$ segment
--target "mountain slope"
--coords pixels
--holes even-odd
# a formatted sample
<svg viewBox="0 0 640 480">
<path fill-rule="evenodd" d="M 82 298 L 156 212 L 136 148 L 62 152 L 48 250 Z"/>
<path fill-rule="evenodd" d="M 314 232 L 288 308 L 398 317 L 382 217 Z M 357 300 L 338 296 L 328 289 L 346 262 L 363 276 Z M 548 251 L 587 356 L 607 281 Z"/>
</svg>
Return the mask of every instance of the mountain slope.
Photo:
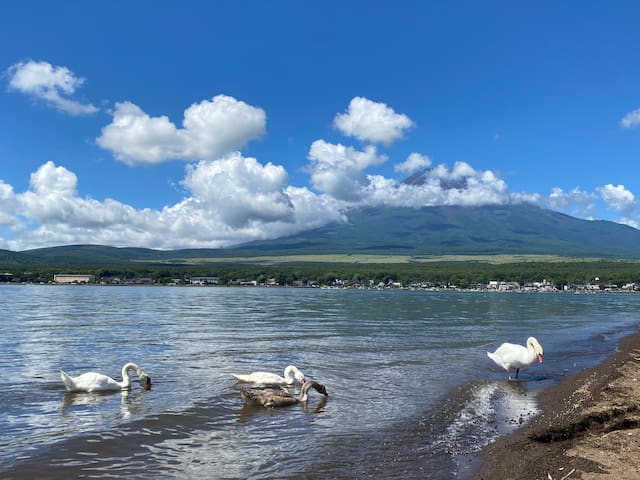
<svg viewBox="0 0 640 480">
<path fill-rule="evenodd" d="M 415 255 L 480 254 L 544 254 L 614 258 L 640 258 L 640 231 L 631 227 L 607 221 L 588 221 L 529 205 L 515 205 L 471 207 L 444 206 L 415 209 L 399 208 L 369 208 L 351 212 L 348 224 L 334 224 L 293 236 L 276 240 L 250 243 L 234 250 L 258 251 L 275 253 L 369 253 Z"/>
<path fill-rule="evenodd" d="M 329 225 L 285 238 L 247 243 L 238 247 L 222 249 L 195 249 L 164 251 L 141 248 L 122 248 L 94 245 L 74 245 L 15 252 L 0 249 L 0 265 L 31 265 L 35 264 L 55 266 L 126 264 L 133 261 L 146 263 L 161 262 L 181 262 L 185 259 L 275 255 L 350 254 L 368 254 L 417 256 L 451 255 L 541 254 L 580 257 L 640 259 L 640 231 L 631 227 L 607 221 L 588 221 L 529 205 L 514 205 L 471 207 L 445 206 L 415 209 L 401 208 L 368 208 L 349 212 L 349 223 Z"/>
</svg>

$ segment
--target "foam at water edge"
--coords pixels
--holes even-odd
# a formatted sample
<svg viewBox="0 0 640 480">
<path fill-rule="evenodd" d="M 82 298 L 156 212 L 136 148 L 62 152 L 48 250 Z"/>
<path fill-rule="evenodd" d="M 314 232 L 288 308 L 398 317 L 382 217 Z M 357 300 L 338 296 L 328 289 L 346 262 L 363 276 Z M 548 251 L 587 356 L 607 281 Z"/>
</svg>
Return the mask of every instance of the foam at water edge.
<svg viewBox="0 0 640 480">
<path fill-rule="evenodd" d="M 506 434 L 525 423 L 539 412 L 534 394 L 528 391 L 519 384 L 501 383 L 495 383 L 483 384 L 473 389 L 471 396 L 465 403 L 447 428 L 445 434 L 434 443 L 454 456 L 461 456 L 473 454 L 502 435 Z"/>
</svg>

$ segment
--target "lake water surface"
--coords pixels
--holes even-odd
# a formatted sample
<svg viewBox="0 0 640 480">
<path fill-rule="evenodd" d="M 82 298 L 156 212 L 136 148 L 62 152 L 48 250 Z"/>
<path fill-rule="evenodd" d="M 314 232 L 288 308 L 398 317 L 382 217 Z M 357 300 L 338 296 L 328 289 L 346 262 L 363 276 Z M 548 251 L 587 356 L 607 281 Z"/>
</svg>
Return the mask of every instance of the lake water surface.
<svg viewBox="0 0 640 480">
<path fill-rule="evenodd" d="M 617 338 L 638 328 L 640 297 L 632 294 L 596 295 L 242 288 L 50 286 L 0 286 L 2 317 L 0 321 L 0 478 L 257 478 L 463 478 L 469 472 L 469 454 L 536 414 L 535 395 L 564 376 L 601 361 L 615 349 Z M 298 366 L 307 376 L 325 384 L 330 396 L 325 399 L 312 390 L 308 403 L 274 411 L 245 406 L 231 374 L 264 370 L 281 373 L 289 363 Z M 93 369 L 119 379 L 123 363 L 134 361 L 150 375 L 155 385 L 145 392 L 135 381 L 130 392 L 106 394 L 67 394 L 58 374 L 62 368 L 73 376 Z M 506 383 L 506 375 L 485 356 L 503 340 L 523 344 L 529 335 L 536 336 L 545 349 L 545 361 L 520 373 L 525 381 Z"/>
</svg>

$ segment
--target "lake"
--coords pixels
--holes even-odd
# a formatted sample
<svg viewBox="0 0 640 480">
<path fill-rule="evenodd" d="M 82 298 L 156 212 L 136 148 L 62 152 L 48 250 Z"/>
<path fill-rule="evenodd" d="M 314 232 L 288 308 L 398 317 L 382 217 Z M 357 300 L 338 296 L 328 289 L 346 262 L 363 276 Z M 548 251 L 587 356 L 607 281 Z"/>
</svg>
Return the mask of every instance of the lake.
<svg viewBox="0 0 640 480">
<path fill-rule="evenodd" d="M 632 294 L 551 294 L 206 287 L 139 287 L 0 285 L 3 315 L 0 324 L 0 478 L 258 478 L 463 478 L 471 470 L 473 452 L 536 415 L 536 394 L 562 377 L 597 363 L 614 351 L 619 337 L 637 330 L 640 313 L 640 296 Z M 308 403 L 275 410 L 246 406 L 231 374 L 263 370 L 281 374 L 287 365 L 296 365 L 305 375 L 326 385 L 330 397 L 325 398 L 312 391 Z M 120 370 L 126 362 L 136 362 L 154 381 L 150 391 L 134 382 L 130 391 L 103 394 L 67 393 L 59 377 L 61 368 L 73 376 L 92 370 L 120 379 Z M 533 334 L 545 350 L 544 363 L 521 371 L 522 382 L 506 382 L 506 375 L 485 354 L 505 341 L 523 344 Z"/>
</svg>

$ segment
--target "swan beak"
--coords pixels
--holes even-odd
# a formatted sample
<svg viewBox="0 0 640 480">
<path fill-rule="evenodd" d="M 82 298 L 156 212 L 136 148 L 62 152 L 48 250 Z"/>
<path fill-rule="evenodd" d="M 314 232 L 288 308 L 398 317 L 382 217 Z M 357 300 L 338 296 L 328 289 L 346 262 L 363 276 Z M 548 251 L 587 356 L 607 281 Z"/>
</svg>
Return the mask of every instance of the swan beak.
<svg viewBox="0 0 640 480">
<path fill-rule="evenodd" d="M 538 354 L 538 357 L 539 363 L 543 363 L 543 356 L 542 354 Z"/>
</svg>

